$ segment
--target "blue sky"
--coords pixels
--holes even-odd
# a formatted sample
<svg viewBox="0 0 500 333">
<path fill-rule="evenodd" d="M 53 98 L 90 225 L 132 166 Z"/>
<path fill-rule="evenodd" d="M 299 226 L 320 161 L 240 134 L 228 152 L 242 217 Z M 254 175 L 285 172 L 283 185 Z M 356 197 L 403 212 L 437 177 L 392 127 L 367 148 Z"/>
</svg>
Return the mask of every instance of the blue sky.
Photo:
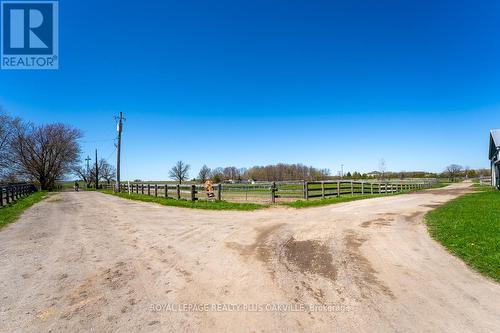
<svg viewBox="0 0 500 333">
<path fill-rule="evenodd" d="M 0 71 L 0 104 L 10 113 L 38 123 L 65 122 L 80 128 L 86 133 L 82 143 L 85 156 L 98 148 L 101 156 L 114 161 L 115 115 L 121 110 L 126 118 L 123 136 L 123 178 L 166 179 L 170 167 L 180 158 L 192 165 L 192 177 L 204 163 L 211 167 L 233 165 L 240 167 L 281 162 L 307 164 L 337 172 L 343 163 L 345 170 L 367 172 L 378 168 L 379 159 L 384 158 L 389 170 L 418 170 L 441 171 L 449 164 L 456 163 L 476 168 L 487 167 L 488 130 L 500 126 L 500 1 L 159 1 L 121 1 L 64 1 L 60 2 L 60 69 L 56 71 Z"/>
</svg>

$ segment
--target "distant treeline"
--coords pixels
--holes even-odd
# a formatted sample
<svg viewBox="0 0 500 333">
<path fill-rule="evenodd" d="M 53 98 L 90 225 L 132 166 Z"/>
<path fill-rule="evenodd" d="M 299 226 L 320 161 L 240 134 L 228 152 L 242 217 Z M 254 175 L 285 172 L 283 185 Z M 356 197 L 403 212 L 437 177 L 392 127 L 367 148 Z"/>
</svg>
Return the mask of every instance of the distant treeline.
<svg viewBox="0 0 500 333">
<path fill-rule="evenodd" d="M 313 167 L 300 164 L 288 164 L 280 163 L 275 165 L 260 166 L 256 166 L 249 168 L 238 168 L 233 166 L 227 167 L 219 167 L 212 169 L 208 168 L 205 164 L 200 171 L 197 180 L 203 182 L 208 179 L 209 179 L 215 182 L 235 182 L 252 180 L 255 181 L 280 181 L 303 180 L 327 180 L 331 172 L 327 169 L 318 169 Z"/>
<path fill-rule="evenodd" d="M 256 180 L 279 181 L 304 180 L 326 180 L 330 175 L 330 170 L 326 169 L 318 169 L 311 166 L 307 166 L 300 164 L 284 164 L 280 163 L 280 164 L 264 166 L 256 166 L 249 168 L 245 174 L 245 178 Z"/>
<path fill-rule="evenodd" d="M 279 164 L 263 166 L 255 166 L 250 168 L 224 167 L 219 167 L 211 169 L 204 165 L 200 171 L 198 176 L 195 180 L 203 182 L 209 179 L 215 182 L 236 182 L 259 181 L 291 181 L 304 180 L 308 181 L 346 179 L 380 179 L 378 180 L 391 179 L 424 178 L 449 178 L 452 180 L 466 177 L 471 178 L 489 175 L 489 169 L 475 169 L 464 168 L 458 165 L 450 165 L 443 173 L 435 173 L 420 171 L 385 172 L 375 171 L 367 173 L 353 172 L 348 172 L 342 175 L 331 175 L 330 170 L 326 169 L 320 169 L 300 164 L 289 164 L 279 163 Z"/>
</svg>

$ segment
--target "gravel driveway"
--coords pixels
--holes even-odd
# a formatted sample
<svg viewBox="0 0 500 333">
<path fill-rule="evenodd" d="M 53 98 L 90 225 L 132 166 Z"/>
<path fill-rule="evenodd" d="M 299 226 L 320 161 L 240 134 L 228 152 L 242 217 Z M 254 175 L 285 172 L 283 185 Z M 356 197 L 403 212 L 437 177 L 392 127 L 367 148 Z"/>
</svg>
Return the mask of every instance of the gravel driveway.
<svg viewBox="0 0 500 333">
<path fill-rule="evenodd" d="M 500 285 L 475 273 L 430 238 L 422 221 L 423 215 L 432 208 L 470 190 L 470 184 L 463 183 L 440 189 L 301 210 L 279 207 L 253 212 L 206 211 L 177 208 L 126 200 L 95 192 L 66 192 L 55 194 L 26 211 L 20 220 L 0 231 L 0 332 L 115 332 L 161 332 L 165 331 L 208 332 L 325 332 L 340 331 L 363 332 L 418 332 L 429 331 L 452 332 L 493 332 L 500 327 Z"/>
</svg>

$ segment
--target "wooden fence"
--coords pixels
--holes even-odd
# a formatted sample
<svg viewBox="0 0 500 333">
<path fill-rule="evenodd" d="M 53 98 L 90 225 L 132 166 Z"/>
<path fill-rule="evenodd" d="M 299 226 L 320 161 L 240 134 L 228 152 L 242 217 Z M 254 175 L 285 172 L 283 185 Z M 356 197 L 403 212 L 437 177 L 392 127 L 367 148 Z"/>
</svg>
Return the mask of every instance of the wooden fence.
<svg viewBox="0 0 500 333">
<path fill-rule="evenodd" d="M 491 177 L 480 177 L 479 179 L 480 185 L 492 185 L 492 181 Z"/>
<path fill-rule="evenodd" d="M 324 198 L 331 196 L 351 195 L 360 194 L 387 194 L 429 188 L 432 186 L 432 182 L 375 182 L 353 181 L 325 181 L 323 182 L 304 182 L 304 199 L 315 198 L 319 197 Z"/>
<path fill-rule="evenodd" d="M 37 191 L 36 185 L 30 184 L 0 184 L 0 208 L 8 205 L 16 201 L 21 198 L 25 197 L 32 193 Z"/>
<path fill-rule="evenodd" d="M 194 201 L 198 200 L 200 196 L 200 192 L 205 192 L 205 189 L 203 185 L 188 184 L 184 185 L 180 184 L 152 184 L 120 183 L 120 192 L 135 194 L 141 194 L 145 195 L 175 199 L 184 199 Z M 214 199 L 218 200 L 222 200 L 222 184 L 214 185 Z M 114 189 L 116 185 L 106 185 L 106 189 Z"/>
<path fill-rule="evenodd" d="M 302 199 L 324 198 L 332 196 L 366 194 L 387 194 L 429 188 L 433 185 L 431 181 L 413 182 L 377 182 L 343 180 L 337 181 L 307 182 L 303 181 L 289 182 L 275 182 L 252 184 L 214 184 L 213 198 L 209 197 L 203 185 L 193 184 L 175 184 L 121 183 L 120 188 L 121 192 L 176 199 L 182 199 L 191 201 L 212 199 L 239 202 L 265 202 L 290 201 Z M 107 185 L 107 189 L 113 189 L 115 185 Z"/>
</svg>

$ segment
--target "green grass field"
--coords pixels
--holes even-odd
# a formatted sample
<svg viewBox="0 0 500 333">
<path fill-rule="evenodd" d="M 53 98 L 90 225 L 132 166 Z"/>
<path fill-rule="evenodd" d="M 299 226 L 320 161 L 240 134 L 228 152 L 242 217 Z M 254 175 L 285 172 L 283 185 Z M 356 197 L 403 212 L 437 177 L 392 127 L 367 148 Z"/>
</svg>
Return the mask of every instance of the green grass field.
<svg viewBox="0 0 500 333">
<path fill-rule="evenodd" d="M 14 222 L 25 210 L 46 197 L 46 192 L 39 191 L 32 194 L 25 198 L 19 200 L 11 204 L 0 209 L 0 229 L 10 223 Z"/>
<path fill-rule="evenodd" d="M 500 191 L 494 190 L 488 187 L 480 187 L 476 193 L 468 194 L 458 198 L 428 213 L 426 217 L 429 233 L 452 253 L 459 257 L 470 266 L 485 275 L 500 282 Z"/>
<path fill-rule="evenodd" d="M 101 190 L 100 192 L 121 197 L 122 198 L 147 202 L 152 202 L 167 206 L 172 206 L 186 208 L 214 210 L 231 210 L 248 211 L 260 209 L 268 207 L 267 205 L 264 205 L 252 203 L 233 203 L 225 201 L 196 201 L 180 200 L 168 198 L 143 195 L 141 194 L 115 193 L 111 190 Z"/>
</svg>

